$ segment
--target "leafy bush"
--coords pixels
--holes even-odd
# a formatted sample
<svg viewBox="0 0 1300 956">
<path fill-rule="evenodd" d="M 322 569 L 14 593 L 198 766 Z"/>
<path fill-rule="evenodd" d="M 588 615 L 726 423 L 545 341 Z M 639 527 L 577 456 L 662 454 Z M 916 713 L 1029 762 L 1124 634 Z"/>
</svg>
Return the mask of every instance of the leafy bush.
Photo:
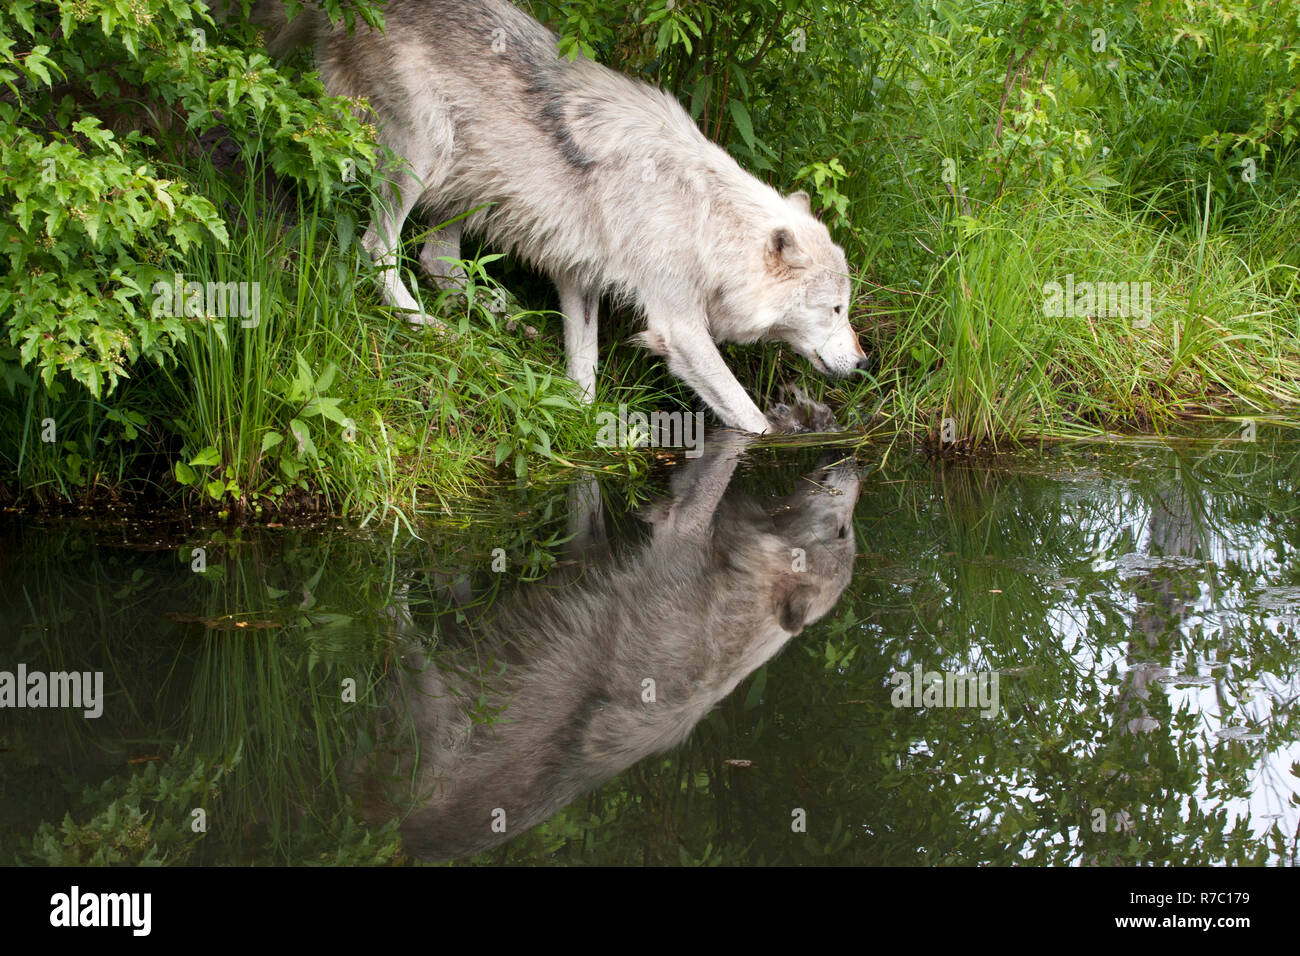
<svg viewBox="0 0 1300 956">
<path fill-rule="evenodd" d="M 0 281 L 0 322 L 9 346 L 3 360 L 35 369 L 48 388 L 61 372 L 99 398 L 126 376 L 135 360 L 166 361 L 187 332 L 182 316 L 156 308 L 155 282 L 169 285 L 183 258 L 205 235 L 226 244 L 230 227 L 210 199 L 193 191 L 194 150 L 201 136 L 220 131 L 245 155 L 254 156 L 277 173 L 327 194 L 374 166 L 374 136 L 342 102 L 326 98 L 318 81 L 300 77 L 293 82 L 248 41 L 224 43 L 205 5 L 195 0 L 16 0 L 0 10 L 0 79 L 8 93 L 0 103 L 0 211 L 0 247 L 11 268 Z M 23 379 L 10 370 L 10 387 Z"/>
</svg>

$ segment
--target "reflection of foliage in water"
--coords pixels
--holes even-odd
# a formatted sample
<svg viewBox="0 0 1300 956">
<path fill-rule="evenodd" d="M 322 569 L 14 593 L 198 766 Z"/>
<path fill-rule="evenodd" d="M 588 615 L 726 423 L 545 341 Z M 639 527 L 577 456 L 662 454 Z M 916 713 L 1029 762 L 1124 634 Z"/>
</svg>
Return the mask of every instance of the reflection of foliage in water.
<svg viewBox="0 0 1300 956">
<path fill-rule="evenodd" d="M 1240 804 L 1277 760 L 1263 760 L 1297 738 L 1296 718 L 1287 708 L 1250 709 L 1247 689 L 1269 674 L 1298 688 L 1295 601 L 1286 618 L 1256 606 L 1260 587 L 1300 583 L 1295 561 L 1297 453 L 1262 442 L 1114 454 L 1080 448 L 1055 450 L 1026 462 L 1002 462 L 998 469 L 894 467 L 869 478 L 857 511 L 860 572 L 832 618 L 812 628 L 731 697 L 679 752 L 635 768 L 576 808 L 484 860 L 554 859 L 610 862 L 1107 863 L 1242 863 L 1295 857 L 1294 809 L 1286 831 L 1279 824 L 1246 819 Z M 917 662 L 929 670 L 1000 672 L 1002 717 L 983 721 L 974 709 L 894 709 L 890 703 L 890 675 Z M 1221 717 L 1211 721 L 1158 682 L 1135 693 L 1126 674 L 1144 667 L 1167 678 L 1210 679 Z M 1260 741 L 1220 739 L 1213 731 L 1242 723 L 1263 736 Z M 1118 560 L 1140 546 L 1153 554 L 1152 566 Z M 793 809 L 807 810 L 808 833 L 791 833 Z M 1291 800 L 1291 780 L 1276 801 Z"/>
<path fill-rule="evenodd" d="M 102 670 L 108 702 L 97 721 L 67 709 L 0 713 L 0 843 L 19 859 L 52 863 L 383 862 L 397 850 L 392 826 L 373 834 L 363 828 L 353 805 L 349 776 L 359 757 L 374 746 L 376 687 L 389 667 L 394 635 L 408 630 L 396 608 L 443 598 L 437 584 L 491 559 L 491 548 L 503 546 L 511 566 L 536 575 L 552 563 L 556 521 L 546 496 L 525 492 L 501 497 L 498 512 L 439 529 L 437 549 L 422 541 L 398 549 L 370 535 L 289 528 L 271 532 L 205 531 L 141 522 L 124 523 L 123 530 L 17 525 L 1 530 L 0 572 L 19 585 L 0 594 L 0 620 L 16 625 L 0 636 L 0 668 L 23 662 L 32 670 Z M 206 813 L 207 833 L 192 831 L 192 811 Z M 204 549 L 202 574 L 192 570 L 196 546 Z M 355 681 L 355 699 L 344 700 L 345 680 Z"/>
<path fill-rule="evenodd" d="M 1241 863 L 1295 857 L 1294 808 L 1286 825 L 1236 817 L 1276 755 L 1298 737 L 1295 715 L 1256 686 L 1297 689 L 1296 606 L 1300 528 L 1294 518 L 1300 455 L 1260 435 L 1260 442 L 1103 450 L 1071 445 L 984 469 L 891 459 L 869 472 L 856 515 L 860 572 L 835 611 L 742 685 L 677 751 L 639 765 L 480 862 L 733 863 Z M 361 535 L 287 530 L 229 538 L 192 532 L 182 543 L 209 545 L 207 574 L 193 575 L 176 550 L 126 552 L 79 531 L 20 530 L 0 552 L 11 555 L 0 619 L 20 624 L 0 638 L 0 667 L 19 660 L 48 669 L 102 669 L 114 696 L 99 722 L 63 710 L 1 719 L 0 834 L 21 833 L 25 860 L 91 860 L 97 839 L 118 836 L 123 860 L 381 862 L 395 858 L 394 831 L 361 828 L 348 793 L 348 769 L 376 745 L 377 684 L 393 663 L 393 638 L 417 633 L 436 644 L 439 615 L 465 613 L 447 595 L 465 575 L 484 604 L 554 565 L 564 493 L 532 488 L 502 496 L 499 512 L 444 526 L 424 544 L 399 548 Z M 918 663 L 927 671 L 998 671 L 1002 714 L 986 721 L 973 709 L 894 709 L 889 677 Z M 757 494 L 786 491 L 816 453 L 803 452 L 795 469 L 755 468 L 737 479 Z M 190 834 L 187 814 L 197 798 L 208 811 L 208 835 Z M 610 521 L 625 540 L 638 534 L 622 507 Z M 340 700 L 343 678 L 357 679 L 357 703 Z M 507 552 L 507 574 L 491 573 L 494 547 Z M 807 811 L 808 833 L 790 831 L 795 809 Z M 125 768 L 127 757 L 161 757 Z M 56 828 L 70 809 L 74 829 Z"/>
</svg>

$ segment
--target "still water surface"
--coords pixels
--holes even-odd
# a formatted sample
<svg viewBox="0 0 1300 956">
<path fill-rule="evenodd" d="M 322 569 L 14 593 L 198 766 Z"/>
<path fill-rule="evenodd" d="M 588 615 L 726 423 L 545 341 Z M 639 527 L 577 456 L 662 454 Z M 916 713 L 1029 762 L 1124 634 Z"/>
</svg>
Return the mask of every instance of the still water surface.
<svg viewBox="0 0 1300 956">
<path fill-rule="evenodd" d="M 724 433 L 640 483 L 590 479 L 558 487 L 506 488 L 491 502 L 420 526 L 420 540 L 335 525 L 221 529 L 137 516 L 56 521 L 8 516 L 0 526 L 0 848 L 0 862 L 360 863 L 458 859 L 484 863 L 1295 864 L 1298 828 L 1300 655 L 1300 443 L 1261 428 L 1257 438 L 1056 446 L 980 464 L 942 464 L 896 449 L 766 448 Z M 32 707 L 32 674 L 103 674 L 98 707 Z"/>
</svg>

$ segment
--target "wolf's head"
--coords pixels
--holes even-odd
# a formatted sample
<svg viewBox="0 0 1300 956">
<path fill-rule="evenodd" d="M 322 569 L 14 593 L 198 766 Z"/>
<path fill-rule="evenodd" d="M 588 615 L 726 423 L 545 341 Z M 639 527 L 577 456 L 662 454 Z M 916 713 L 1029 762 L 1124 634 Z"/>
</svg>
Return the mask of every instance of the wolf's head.
<svg viewBox="0 0 1300 956">
<path fill-rule="evenodd" d="M 869 366 L 848 318 L 851 288 L 846 258 L 842 249 L 833 242 L 826 227 L 811 214 L 808 193 L 796 192 L 784 200 L 786 214 L 767 231 L 762 250 L 762 279 L 755 291 L 754 317 L 764 339 L 785 341 L 822 373 L 842 377 Z"/>
<path fill-rule="evenodd" d="M 861 476 L 852 462 L 828 456 L 794 493 L 778 501 L 770 510 L 776 531 L 790 548 L 800 551 L 806 564 L 803 572 L 785 576 L 782 581 L 785 591 L 777 590 L 785 603 L 779 607 L 783 627 L 793 631 L 821 619 L 837 602 L 853 577 L 856 547 L 853 517 L 861 486 Z"/>
</svg>

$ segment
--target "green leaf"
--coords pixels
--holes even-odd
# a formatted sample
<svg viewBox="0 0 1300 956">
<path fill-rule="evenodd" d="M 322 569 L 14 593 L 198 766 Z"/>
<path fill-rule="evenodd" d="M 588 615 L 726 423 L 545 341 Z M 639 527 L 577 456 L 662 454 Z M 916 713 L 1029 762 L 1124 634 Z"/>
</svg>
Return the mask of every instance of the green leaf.
<svg viewBox="0 0 1300 956">
<path fill-rule="evenodd" d="M 1091 173 L 1084 178 L 1084 182 L 1091 188 L 1113 188 L 1121 185 L 1118 181 L 1098 171 Z"/>
<path fill-rule="evenodd" d="M 327 364 L 325 369 L 315 383 L 315 388 L 318 393 L 323 393 L 327 392 L 339 368 L 332 362 Z"/>
<path fill-rule="evenodd" d="M 215 446 L 210 446 L 204 449 L 188 463 L 193 466 L 216 466 L 220 465 L 221 461 L 220 455 Z"/>
<path fill-rule="evenodd" d="M 751 119 L 745 106 L 740 100 L 730 100 L 729 105 L 729 110 L 739 133 L 751 150 L 755 150 L 757 146 L 757 141 L 754 134 Z"/>
<path fill-rule="evenodd" d="M 290 434 L 296 443 L 299 458 L 309 456 L 318 457 L 317 450 L 307 425 L 300 420 L 295 418 L 289 422 Z"/>
</svg>

